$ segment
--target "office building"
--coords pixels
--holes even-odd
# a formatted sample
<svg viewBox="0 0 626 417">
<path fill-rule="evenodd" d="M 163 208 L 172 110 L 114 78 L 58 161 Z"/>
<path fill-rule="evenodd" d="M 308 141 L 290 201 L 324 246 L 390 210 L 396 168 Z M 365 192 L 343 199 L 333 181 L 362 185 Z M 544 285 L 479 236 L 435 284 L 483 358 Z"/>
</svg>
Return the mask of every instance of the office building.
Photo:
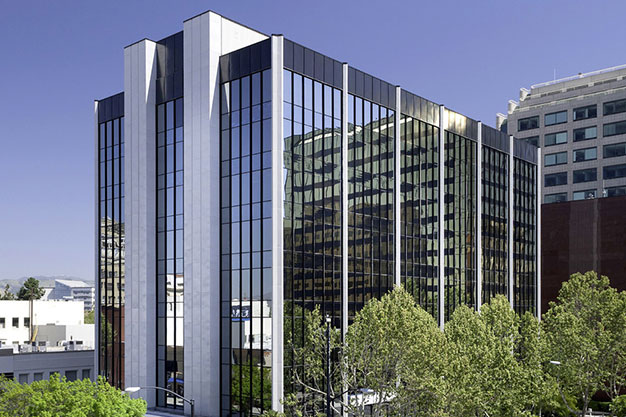
<svg viewBox="0 0 626 417">
<path fill-rule="evenodd" d="M 542 198 L 544 203 L 550 203 L 608 196 L 626 195 L 626 66 L 619 66 L 534 85 L 529 90 L 524 88 L 520 90 L 519 102 L 509 101 L 508 115 L 498 115 L 497 121 L 498 127 L 504 126 L 508 133 L 543 148 L 543 185 Z"/>
<path fill-rule="evenodd" d="M 401 284 L 443 325 L 458 304 L 467 304 L 476 309 L 495 294 L 507 294 L 517 312 L 539 313 L 538 180 L 541 176 L 537 148 L 375 77 L 277 35 L 268 36 L 209 11 L 184 22 L 182 31 L 159 41 L 141 40 L 124 49 L 124 92 L 95 102 L 97 221 L 95 232 L 97 250 L 99 342 L 98 371 L 119 386 L 160 386 L 195 400 L 198 416 L 257 415 L 269 408 L 281 409 L 280 400 L 290 384 L 290 370 L 297 365 L 284 352 L 285 324 L 298 323 L 304 310 L 318 306 L 343 333 L 362 305 Z M 144 390 L 149 407 L 182 408 L 184 402 L 162 391 Z"/>
<path fill-rule="evenodd" d="M 585 200 L 542 205 L 542 311 L 547 311 L 549 301 L 555 301 L 562 284 L 572 274 L 579 272 L 593 271 L 609 277 L 611 285 L 621 291 L 626 290 L 626 195 L 616 197 Z"/>
<path fill-rule="evenodd" d="M 90 311 L 94 309 L 95 299 L 95 289 L 93 285 L 82 281 L 74 280 L 57 280 L 54 281 L 54 287 L 51 289 L 46 289 L 46 293 L 43 298 L 50 300 L 70 300 L 83 301 L 85 310 Z"/>
</svg>

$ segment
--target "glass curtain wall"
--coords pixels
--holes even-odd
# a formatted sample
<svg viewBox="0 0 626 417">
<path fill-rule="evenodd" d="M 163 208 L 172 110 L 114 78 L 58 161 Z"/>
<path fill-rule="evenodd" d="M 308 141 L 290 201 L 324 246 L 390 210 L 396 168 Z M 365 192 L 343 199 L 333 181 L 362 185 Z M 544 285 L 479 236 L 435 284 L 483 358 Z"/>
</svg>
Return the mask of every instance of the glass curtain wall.
<svg viewBox="0 0 626 417">
<path fill-rule="evenodd" d="M 508 164 L 508 155 L 483 145 L 482 152 L 482 265 L 482 304 L 488 303 L 493 296 L 500 294 L 508 294 L 508 185 L 509 181 Z"/>
<path fill-rule="evenodd" d="M 537 254 L 536 210 L 537 212 L 536 199 L 537 192 L 536 181 L 537 169 L 535 165 L 516 158 L 514 162 L 514 251 L 514 273 L 513 306 L 516 312 L 522 314 L 527 311 L 536 314 L 536 288 L 537 272 L 536 268 Z"/>
<path fill-rule="evenodd" d="M 444 235 L 445 243 L 444 260 L 445 276 L 444 307 L 445 320 L 448 321 L 457 305 L 465 304 L 472 308 L 476 308 L 476 253 L 475 249 L 476 231 L 476 159 L 477 146 L 476 142 L 450 132 L 445 131 L 445 173 L 444 190 L 445 194 Z"/>
<path fill-rule="evenodd" d="M 348 316 L 351 321 L 357 312 L 372 298 L 379 298 L 393 288 L 394 282 L 394 138 L 394 111 L 351 94 L 348 97 L 348 270 Z"/>
<path fill-rule="evenodd" d="M 401 282 L 405 289 L 411 293 L 420 306 L 437 318 L 438 308 L 438 209 L 438 142 L 439 128 L 407 116 L 401 115 L 401 153 L 400 157 L 401 175 Z"/>
<path fill-rule="evenodd" d="M 99 366 L 100 374 L 106 377 L 108 382 L 121 389 L 124 383 L 124 300 L 125 268 L 124 261 L 125 241 L 124 218 L 124 118 L 121 117 L 99 124 L 99 227 L 100 231 L 99 248 L 99 282 L 100 290 L 99 345 Z"/>
<path fill-rule="evenodd" d="M 156 164 L 157 178 L 157 351 L 157 384 L 184 396 L 183 318 L 183 288 L 184 282 L 183 259 L 183 98 L 157 105 L 157 160 Z M 174 396 L 162 391 L 157 391 L 158 405 L 165 407 L 183 407 L 182 401 Z"/>
<path fill-rule="evenodd" d="M 271 408 L 272 318 L 272 203 L 272 164 L 271 73 L 269 69 L 221 84 L 221 305 L 221 415 L 236 416 L 260 415 Z"/>
<path fill-rule="evenodd" d="M 284 146 L 284 211 L 283 215 L 284 235 L 284 337 L 285 391 L 290 392 L 300 388 L 291 386 L 295 372 L 301 372 L 303 364 L 295 362 L 292 351 L 304 343 L 304 314 L 318 306 L 322 315 L 330 315 L 334 326 L 340 328 L 342 320 L 341 294 L 341 132 L 342 94 L 340 90 L 286 69 L 284 75 L 284 119 L 283 124 Z M 312 408 L 314 401 L 303 406 Z"/>
</svg>

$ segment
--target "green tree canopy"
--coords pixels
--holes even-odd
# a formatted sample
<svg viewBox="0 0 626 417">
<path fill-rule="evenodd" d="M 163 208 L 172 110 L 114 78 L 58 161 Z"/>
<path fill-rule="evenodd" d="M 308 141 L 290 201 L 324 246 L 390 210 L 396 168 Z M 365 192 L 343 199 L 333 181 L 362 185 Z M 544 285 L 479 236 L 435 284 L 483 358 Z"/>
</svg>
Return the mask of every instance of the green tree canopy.
<svg viewBox="0 0 626 417">
<path fill-rule="evenodd" d="M 10 291 L 10 287 L 9 284 L 6 284 L 4 289 L 1 293 L 0 291 L 0 300 L 15 300 L 16 298 L 16 296 Z"/>
<path fill-rule="evenodd" d="M 36 381 L 30 384 L 21 384 L 13 380 L 5 379 L 0 379 L 0 417 L 56 417 L 61 416 L 84 417 L 141 417 L 146 413 L 146 402 L 142 399 L 132 399 L 126 394 L 111 386 L 101 376 L 96 383 L 87 379 L 70 382 L 60 378 L 55 374 L 48 380 Z"/>
<path fill-rule="evenodd" d="M 29 277 L 24 283 L 17 295 L 18 300 L 37 300 L 41 298 L 44 294 L 45 290 L 39 287 L 39 281 L 33 277 Z"/>
</svg>

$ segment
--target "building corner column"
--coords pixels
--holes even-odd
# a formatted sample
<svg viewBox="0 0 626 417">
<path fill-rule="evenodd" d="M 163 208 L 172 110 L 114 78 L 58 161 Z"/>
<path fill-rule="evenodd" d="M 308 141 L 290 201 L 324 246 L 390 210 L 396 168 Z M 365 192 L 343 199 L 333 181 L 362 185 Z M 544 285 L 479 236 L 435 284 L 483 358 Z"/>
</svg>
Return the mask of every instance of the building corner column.
<svg viewBox="0 0 626 417">
<path fill-rule="evenodd" d="M 342 271 L 341 275 L 342 279 L 342 287 L 341 291 L 342 303 L 342 338 L 345 338 L 348 326 L 348 234 L 348 191 L 349 187 L 348 182 L 348 109 L 348 64 L 343 62 L 342 69 L 342 115 L 341 124 L 342 130 L 341 153 L 341 185 L 342 207 L 341 214 L 342 234 L 342 245 L 341 249 L 342 257 Z"/>
<path fill-rule="evenodd" d="M 401 155 L 401 134 L 400 130 L 401 108 L 401 87 L 396 85 L 395 89 L 396 93 L 395 108 L 394 133 L 395 137 L 394 144 L 394 257 L 395 261 L 394 266 L 394 281 L 396 287 L 401 285 L 401 198 L 401 165 L 400 161 Z"/>
<path fill-rule="evenodd" d="M 283 280 L 283 271 L 284 267 L 283 258 L 283 216 L 284 184 L 283 163 L 284 159 L 283 122 L 283 35 L 272 35 L 271 42 L 272 109 L 272 224 L 273 256 L 272 317 L 272 409 L 279 412 L 283 410 L 282 402 L 284 389 L 283 327 L 284 315 L 283 301 L 284 297 Z"/>
<path fill-rule="evenodd" d="M 447 113 L 444 105 L 440 105 L 439 110 L 439 138 L 438 147 L 439 151 L 438 166 L 438 206 L 439 210 L 438 217 L 438 320 L 441 330 L 444 330 L 445 316 L 445 249 L 446 245 L 445 238 L 445 133 L 447 126 Z"/>
<path fill-rule="evenodd" d="M 512 308 L 514 308 L 514 203 L 515 205 L 514 198 L 515 174 L 514 167 L 514 139 L 512 135 L 509 135 L 509 174 L 508 205 L 508 299 Z"/>
<path fill-rule="evenodd" d="M 482 266 L 482 145 L 482 122 L 478 122 L 477 162 L 476 173 L 477 206 L 476 213 L 476 266 L 476 310 L 480 312 L 482 304 L 483 273 Z"/>
<path fill-rule="evenodd" d="M 537 250 L 536 263 L 536 314 L 538 319 L 541 320 L 542 310 L 542 295 L 541 291 L 542 279 L 541 281 L 542 273 L 542 252 L 541 237 L 542 231 L 541 218 L 542 200 L 541 202 L 542 190 L 542 153 L 541 148 L 537 147 L 537 165 L 536 188 L 536 200 L 537 214 L 536 218 L 537 223 L 536 230 L 536 246 Z"/>
<path fill-rule="evenodd" d="M 94 257 L 95 296 L 94 311 L 94 327 L 95 331 L 94 340 L 94 378 L 100 374 L 99 364 L 100 366 L 99 355 L 99 339 L 100 333 L 99 329 L 100 321 L 100 270 L 99 266 L 100 260 L 100 234 L 101 236 L 99 213 L 99 207 L 100 203 L 99 198 L 100 193 L 99 180 L 99 174 L 100 170 L 99 163 L 99 129 L 98 116 L 99 102 L 94 99 L 94 121 L 95 127 L 94 164 L 94 220 Z"/>
</svg>

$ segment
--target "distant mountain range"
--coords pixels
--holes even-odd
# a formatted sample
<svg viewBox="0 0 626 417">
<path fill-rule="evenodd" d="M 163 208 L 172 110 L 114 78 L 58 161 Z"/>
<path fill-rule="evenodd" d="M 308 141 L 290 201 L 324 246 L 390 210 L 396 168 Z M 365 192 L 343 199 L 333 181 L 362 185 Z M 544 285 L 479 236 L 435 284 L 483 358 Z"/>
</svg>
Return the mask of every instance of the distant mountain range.
<svg viewBox="0 0 626 417">
<path fill-rule="evenodd" d="M 32 276 L 40 281 L 40 287 L 54 287 L 55 283 L 55 280 L 59 279 L 66 280 L 81 281 L 91 283 L 90 281 L 77 277 L 63 275 L 59 276 Z M 5 286 L 8 284 L 10 287 L 10 292 L 17 293 L 24 283 L 29 277 L 23 277 L 18 279 L 0 279 L 0 290 L 4 290 Z"/>
</svg>

